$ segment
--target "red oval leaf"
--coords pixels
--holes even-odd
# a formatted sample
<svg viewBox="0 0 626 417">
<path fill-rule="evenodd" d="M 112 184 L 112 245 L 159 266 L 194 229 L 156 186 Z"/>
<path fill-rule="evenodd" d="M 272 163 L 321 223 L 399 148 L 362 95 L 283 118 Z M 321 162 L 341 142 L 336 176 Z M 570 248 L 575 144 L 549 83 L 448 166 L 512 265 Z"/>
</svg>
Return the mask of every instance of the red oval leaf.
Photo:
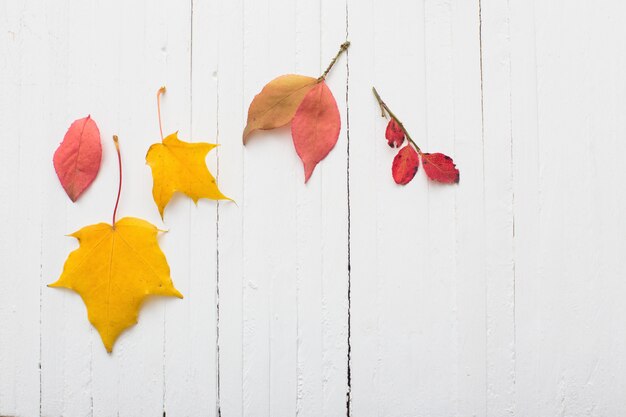
<svg viewBox="0 0 626 417">
<path fill-rule="evenodd" d="M 396 121 L 392 117 L 388 124 L 386 129 L 385 136 L 388 142 L 388 145 L 393 148 L 398 148 L 403 144 L 405 137 L 404 131 Z"/>
<path fill-rule="evenodd" d="M 414 177 L 418 170 L 419 164 L 419 158 L 417 153 L 411 145 L 407 145 L 399 151 L 397 155 L 394 158 L 392 166 L 392 174 L 394 179 L 397 184 L 404 185 L 408 184 Z"/>
<path fill-rule="evenodd" d="M 422 156 L 422 161 L 424 169 L 427 175 L 431 180 L 443 183 L 459 183 L 460 174 L 453 161 L 451 158 L 441 153 L 435 153 L 431 154 L 425 152 Z"/>
<path fill-rule="evenodd" d="M 338 140 L 341 122 L 338 108 L 334 97 L 324 81 L 320 82 L 307 93 L 297 110 L 292 122 L 291 130 L 295 148 L 304 165 L 305 177 L 306 184 L 317 164 L 328 155 Z"/>
<path fill-rule="evenodd" d="M 99 170 L 102 153 L 100 134 L 97 125 L 88 115 L 86 118 L 79 119 L 73 122 L 64 137 L 62 142 L 55 152 L 53 159 L 55 170 L 62 185 L 71 200 L 75 201 L 94 180 Z"/>
</svg>

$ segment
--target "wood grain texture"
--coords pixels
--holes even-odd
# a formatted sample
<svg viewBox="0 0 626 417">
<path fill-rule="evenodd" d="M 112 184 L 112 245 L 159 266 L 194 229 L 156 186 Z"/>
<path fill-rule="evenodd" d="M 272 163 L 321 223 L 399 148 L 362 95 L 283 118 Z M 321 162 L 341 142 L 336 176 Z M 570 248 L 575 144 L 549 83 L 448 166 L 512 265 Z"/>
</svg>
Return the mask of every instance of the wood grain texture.
<svg viewBox="0 0 626 417">
<path fill-rule="evenodd" d="M 626 151 L 622 118 L 626 104 L 624 25 L 626 6 L 616 0 L 560 3 L 518 0 L 386 0 L 257 0 L 158 0 L 147 3 L 62 0 L 57 2 L 0 0 L 0 214 L 4 220 L 0 249 L 0 415 L 25 417 L 134 416 L 314 417 L 321 416 L 618 416 L 625 415 L 626 365 L 623 238 L 626 234 L 623 156 Z M 110 219 L 118 183 L 112 134 L 120 136 L 125 175 L 119 214 L 142 217 L 168 232 L 159 239 L 184 300 L 155 299 L 143 306 L 139 324 L 121 336 L 112 355 L 107 355 L 76 293 L 45 287 L 59 276 L 65 257 L 77 244 L 65 235 L 85 225 Z M 337 145 L 305 184 L 288 128 L 261 133 L 244 148 L 240 141 L 250 100 L 270 80 L 284 72 L 318 76 L 346 38 L 353 43 L 326 79 L 340 109 L 342 128 Z M 151 174 L 144 160 L 147 147 L 159 139 L 155 93 L 162 84 L 168 86 L 162 102 L 165 134 L 178 130 L 182 139 L 220 143 L 206 159 L 222 190 L 238 203 L 173 199 L 162 222 L 151 196 Z M 375 86 L 424 151 L 450 154 L 462 173 L 459 186 L 429 184 L 422 171 L 404 188 L 391 178 L 392 151 L 384 139 L 385 126 L 370 87 Z M 70 202 L 57 180 L 51 158 L 71 121 L 89 114 L 96 120 L 102 133 L 103 157 L 100 175 L 76 204 Z"/>
<path fill-rule="evenodd" d="M 625 389 L 623 348 L 625 328 L 620 323 L 624 313 L 623 297 L 625 290 L 621 279 L 624 275 L 623 238 L 626 226 L 622 215 L 626 193 L 623 186 L 624 174 L 620 160 L 626 148 L 621 114 L 626 96 L 626 85 L 622 76 L 624 69 L 624 46 L 619 40 L 623 28 L 618 22 L 626 16 L 626 9 L 622 3 L 604 2 L 594 5 L 581 3 L 563 9 L 539 2 L 532 4 L 515 1 L 510 8 L 511 46 L 512 105 L 515 194 L 516 304 L 518 375 L 518 407 L 523 414 L 602 415 L 624 415 L 624 403 L 618 400 Z M 535 166 L 526 175 L 524 166 L 531 163 Z"/>
</svg>

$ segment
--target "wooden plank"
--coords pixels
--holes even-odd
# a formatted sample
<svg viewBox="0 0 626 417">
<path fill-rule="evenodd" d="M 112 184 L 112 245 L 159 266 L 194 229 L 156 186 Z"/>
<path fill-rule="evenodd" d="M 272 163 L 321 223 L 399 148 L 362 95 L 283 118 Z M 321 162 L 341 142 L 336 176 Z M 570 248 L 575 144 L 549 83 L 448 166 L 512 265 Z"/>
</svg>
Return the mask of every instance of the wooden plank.
<svg viewBox="0 0 626 417">
<path fill-rule="evenodd" d="M 223 416 L 244 416 L 243 366 L 244 356 L 243 344 L 244 327 L 244 313 L 243 294 L 246 283 L 244 272 L 244 228 L 243 207 L 245 203 L 244 196 L 244 150 L 240 140 L 246 118 L 247 106 L 243 97 L 244 85 L 244 9 L 243 0 L 236 0 L 225 2 L 219 2 L 217 27 L 218 45 L 217 70 L 210 74 L 217 82 L 217 140 L 221 145 L 218 151 L 218 181 L 224 192 L 237 201 L 237 207 L 232 208 L 232 203 L 218 203 L 217 275 L 218 345 L 218 405 Z"/>
<path fill-rule="evenodd" d="M 409 6 L 400 1 L 379 8 L 377 2 L 354 2 L 349 4 L 350 36 L 355 45 L 350 60 L 350 123 L 351 240 L 353 347 L 352 379 L 354 415 L 424 415 L 484 414 L 485 316 L 484 278 L 481 242 L 476 242 L 484 226 L 474 218 L 483 216 L 479 43 L 477 5 L 432 1 Z M 384 137 L 385 122 L 367 84 L 373 83 L 391 108 L 403 121 L 419 145 L 427 152 L 443 152 L 452 156 L 468 179 L 455 188 L 428 183 L 421 169 L 411 184 L 401 187 L 394 184 L 391 175 L 391 164 L 394 154 L 387 146 Z"/>
<path fill-rule="evenodd" d="M 451 7 L 452 88 L 453 92 L 452 115 L 454 141 L 453 156 L 461 172 L 460 183 L 456 192 L 455 205 L 455 267 L 454 276 L 456 291 L 455 312 L 457 332 L 457 415 L 486 416 L 486 346 L 487 328 L 485 324 L 486 299 L 484 267 L 485 263 L 484 222 L 483 148 L 481 106 L 479 14 L 478 2 L 452 2 Z"/>
<path fill-rule="evenodd" d="M 168 416 L 215 415 L 217 406 L 216 323 L 217 202 L 202 199 L 196 206 L 185 197 L 185 202 L 167 214 L 166 223 L 171 228 L 167 236 L 173 256 L 170 265 L 179 271 L 179 288 L 185 296 L 184 302 L 169 305 L 166 318 L 165 373 L 165 410 Z M 211 1 L 194 1 L 186 9 L 178 3 L 171 3 L 170 14 L 180 17 L 180 28 L 185 28 L 185 22 L 191 22 L 187 32 L 177 30 L 175 40 L 170 36 L 168 40 L 174 44 L 168 48 L 168 62 L 180 64 L 180 68 L 168 74 L 167 84 L 176 89 L 175 101 L 167 101 L 177 118 L 171 122 L 169 131 L 180 129 L 183 140 L 200 141 L 215 143 L 217 134 L 217 82 L 211 75 L 217 68 L 217 15 L 215 11 L 216 3 Z M 216 173 L 217 152 L 213 151 L 208 156 L 210 171 Z"/>
<path fill-rule="evenodd" d="M 94 2 L 84 2 L 74 8 L 68 3 L 46 8 L 49 30 L 52 35 L 49 39 L 51 79 L 46 87 L 49 99 L 48 108 L 50 118 L 46 143 L 47 167 L 45 174 L 47 209 L 44 213 L 42 243 L 42 258 L 43 285 L 53 282 L 60 276 L 67 254 L 77 246 L 76 240 L 65 236 L 86 225 L 102 221 L 109 221 L 115 196 L 114 158 L 103 158 L 100 175 L 76 204 L 72 204 L 65 194 L 56 177 L 51 161 L 54 152 L 72 121 L 90 114 L 101 129 L 104 153 L 114 151 L 113 144 L 105 139 L 111 135 L 111 131 L 102 129 L 104 102 L 96 99 L 95 85 L 89 81 L 95 59 L 91 44 L 94 40 L 90 18 L 84 18 L 93 12 Z M 91 412 L 93 405 L 93 395 L 92 350 L 99 347 L 104 350 L 97 334 L 87 320 L 84 304 L 78 295 L 69 291 L 42 287 L 42 298 L 41 347 L 42 351 L 41 415 L 85 415 Z M 108 61 L 103 66 L 108 69 L 115 63 Z"/>
<path fill-rule="evenodd" d="M 243 170 L 244 193 L 241 197 L 243 224 L 243 363 L 243 416 L 260 416 L 287 415 L 295 412 L 296 392 L 296 268 L 297 264 L 295 203 L 296 187 L 302 185 L 299 176 L 299 162 L 290 141 L 288 128 L 279 131 L 257 132 L 244 149 Z M 292 18 L 296 11 L 294 2 L 277 0 L 244 2 L 244 86 L 243 93 L 244 101 L 247 105 L 267 82 L 278 75 L 295 71 L 295 24 Z"/>
<path fill-rule="evenodd" d="M 298 180 L 296 209 L 297 229 L 297 322 L 298 336 L 297 365 L 297 393 L 296 412 L 302 416 L 344 416 L 346 411 L 347 367 L 347 328 L 348 236 L 347 211 L 348 207 L 347 186 L 347 121 L 346 117 L 347 55 L 343 54 L 326 79 L 340 109 L 342 128 L 339 139 L 332 152 L 317 166 L 307 185 L 302 184 L 303 170 L 299 165 L 297 175 Z M 346 36 L 346 15 L 345 4 L 334 1 L 299 3 L 296 17 L 298 72 L 315 76 L 321 74 L 335 55 Z"/>
<path fill-rule="evenodd" d="M 487 353 L 486 375 L 487 381 L 486 409 L 488 415 L 514 415 L 515 404 L 515 289 L 513 186 L 513 174 L 511 122 L 510 36 L 508 22 L 508 5 L 502 2 L 486 0 L 481 2 L 481 36 L 483 95 L 484 208 L 485 270 Z"/>
<path fill-rule="evenodd" d="M 61 10 L 57 18 L 52 20 L 54 30 L 58 31 L 63 52 L 59 57 L 61 81 L 51 84 L 52 96 L 65 101 L 67 109 L 58 125 L 61 137 L 68 123 L 89 108 L 100 125 L 105 156 L 99 177 L 78 204 L 67 207 L 68 222 L 60 232 L 58 216 L 50 215 L 44 219 L 44 254 L 50 267 L 44 264 L 44 271 L 58 276 L 64 259 L 74 243 L 60 237 L 87 224 L 110 219 L 117 185 L 117 163 L 111 137 L 114 133 L 120 136 L 124 165 L 124 184 L 118 218 L 129 215 L 145 218 L 162 228 L 151 195 L 151 175 L 143 161 L 148 146 L 159 137 L 155 108 L 155 91 L 162 82 L 166 65 L 167 27 L 165 22 L 171 21 L 174 34 L 190 27 L 189 11 L 177 20 L 165 4 L 157 4 L 148 11 L 132 8 L 121 14 L 119 4 L 86 4 Z M 164 305 L 172 301 L 156 300 L 147 303 L 140 315 L 140 324 L 122 335 L 112 355 L 106 354 L 98 336 L 86 320 L 85 310 L 79 297 L 72 293 L 44 289 L 44 319 L 42 332 L 43 360 L 42 411 L 47 415 L 81 415 L 87 413 L 129 415 L 159 414 L 163 412 Z M 188 37 L 170 44 L 176 50 L 183 50 L 190 41 Z M 59 301 L 66 304 L 64 316 L 58 317 Z M 146 133 L 149 125 L 156 136 L 151 140 Z M 60 187 L 52 181 L 54 192 L 59 193 Z M 180 63 L 170 62 L 171 68 L 180 68 Z M 55 137 L 51 145 L 55 147 L 60 138 Z M 182 94 L 189 98 L 189 86 Z M 189 70 L 177 69 L 183 75 Z"/>
<path fill-rule="evenodd" d="M 3 3 L 0 21 L 0 55 L 0 87 L 4 93 L 0 101 L 0 127 L 3 132 L 0 162 L 0 190 L 4 195 L 0 205 L 3 221 L 3 236 L 0 248 L 4 273 L 0 285 L 0 321 L 4 329 L 0 334 L 0 415 L 34 415 L 39 412 L 40 314 L 41 251 L 42 215 L 44 207 L 42 178 L 34 167 L 44 166 L 47 161 L 45 150 L 37 139 L 47 134 L 44 123 L 33 123 L 33 117 L 46 113 L 46 105 L 41 93 L 49 77 L 44 57 L 38 53 L 44 50 L 45 20 L 41 2 L 34 2 L 27 5 Z"/>
<path fill-rule="evenodd" d="M 620 398 L 625 389 L 623 343 L 625 330 L 618 318 L 624 315 L 623 273 L 625 265 L 622 243 L 626 225 L 621 214 L 626 200 L 623 184 L 626 174 L 620 167 L 625 148 L 622 112 L 625 97 L 623 27 L 621 23 L 626 13 L 624 4 L 616 2 L 587 3 L 578 1 L 563 7 L 553 4 L 514 1 L 511 5 L 513 124 L 515 174 L 516 264 L 518 388 L 518 406 L 521 414 L 622 415 L 626 409 Z"/>
</svg>

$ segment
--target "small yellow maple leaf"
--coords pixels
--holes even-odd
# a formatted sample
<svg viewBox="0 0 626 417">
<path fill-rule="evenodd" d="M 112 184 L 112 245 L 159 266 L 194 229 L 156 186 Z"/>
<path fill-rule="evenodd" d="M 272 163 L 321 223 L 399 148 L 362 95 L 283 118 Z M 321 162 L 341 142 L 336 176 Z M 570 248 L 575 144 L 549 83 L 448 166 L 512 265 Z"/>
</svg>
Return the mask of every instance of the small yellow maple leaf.
<svg viewBox="0 0 626 417">
<path fill-rule="evenodd" d="M 70 235 L 79 241 L 79 248 L 70 253 L 65 263 L 62 276 L 49 287 L 63 287 L 76 291 L 82 298 L 87 308 L 89 320 L 98 331 L 107 351 L 111 352 L 118 336 L 126 329 L 136 324 L 139 310 L 144 299 L 151 295 L 182 297 L 179 291 L 173 286 L 167 261 L 157 242 L 158 229 L 146 220 L 130 217 L 126 217 L 116 222 L 114 226 L 104 223 L 89 225 Z"/>
<path fill-rule="evenodd" d="M 207 168 L 205 160 L 207 153 L 219 145 L 200 142 L 196 143 L 190 143 L 179 140 L 176 132 L 164 138 L 162 143 L 155 143 L 149 149 L 146 156 L 146 161 L 152 170 L 153 178 L 153 198 L 163 219 L 164 210 L 175 192 L 181 192 L 187 195 L 196 203 L 201 198 L 206 198 L 214 200 L 232 200 L 221 193 L 214 178 Z"/>
</svg>

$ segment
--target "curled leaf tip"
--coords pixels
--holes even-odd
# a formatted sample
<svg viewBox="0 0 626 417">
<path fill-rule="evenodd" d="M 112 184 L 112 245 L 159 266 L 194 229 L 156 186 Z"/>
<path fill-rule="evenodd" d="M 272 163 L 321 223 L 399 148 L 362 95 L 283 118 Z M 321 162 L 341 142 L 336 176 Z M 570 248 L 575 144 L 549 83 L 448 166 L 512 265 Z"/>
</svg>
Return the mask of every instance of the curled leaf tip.
<svg viewBox="0 0 626 417">
<path fill-rule="evenodd" d="M 248 127 L 247 125 L 243 132 L 242 137 L 243 145 L 245 146 L 247 143 L 249 134 L 250 134 Z"/>
</svg>

